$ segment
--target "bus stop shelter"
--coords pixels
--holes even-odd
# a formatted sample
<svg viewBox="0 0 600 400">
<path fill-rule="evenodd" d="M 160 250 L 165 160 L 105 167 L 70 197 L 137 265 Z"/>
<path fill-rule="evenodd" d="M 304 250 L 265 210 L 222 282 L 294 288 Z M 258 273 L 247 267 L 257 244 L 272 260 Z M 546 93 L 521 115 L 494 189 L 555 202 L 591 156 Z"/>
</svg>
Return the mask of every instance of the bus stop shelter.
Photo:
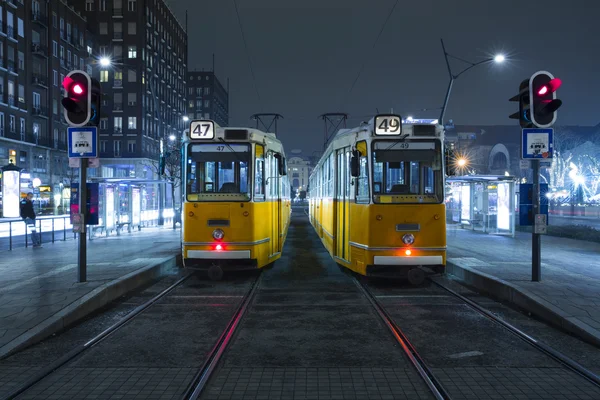
<svg viewBox="0 0 600 400">
<path fill-rule="evenodd" d="M 516 178 L 511 176 L 481 175 L 466 175 L 446 178 L 446 197 L 447 223 L 460 225 L 461 227 L 475 230 L 490 234 L 515 236 L 516 208 L 517 201 L 515 190 Z"/>
</svg>

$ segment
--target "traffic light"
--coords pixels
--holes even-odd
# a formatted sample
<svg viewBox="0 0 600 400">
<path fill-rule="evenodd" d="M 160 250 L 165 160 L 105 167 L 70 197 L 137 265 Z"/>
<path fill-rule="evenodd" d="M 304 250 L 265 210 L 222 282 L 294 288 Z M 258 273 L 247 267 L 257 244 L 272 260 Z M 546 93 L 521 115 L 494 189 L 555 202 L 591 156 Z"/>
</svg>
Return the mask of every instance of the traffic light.
<svg viewBox="0 0 600 400">
<path fill-rule="evenodd" d="M 544 71 L 538 71 L 531 76 L 529 83 L 529 88 L 531 100 L 531 120 L 533 124 L 539 128 L 546 128 L 552 126 L 556 120 L 557 114 L 557 109 L 562 105 L 562 101 L 556 98 L 556 90 L 561 86 L 561 80 L 554 77 L 551 73 Z"/>
<path fill-rule="evenodd" d="M 91 95 L 91 99 L 90 116 L 89 125 L 95 126 L 99 126 L 100 118 L 100 113 L 102 98 L 103 96 L 100 82 L 96 78 L 91 78 L 91 88 L 92 86 Z"/>
<path fill-rule="evenodd" d="M 519 101 L 519 111 L 515 113 L 510 115 L 509 118 L 514 119 L 519 119 L 520 126 L 523 128 L 528 128 L 532 127 L 530 104 L 529 79 L 526 79 L 521 82 L 519 89 L 519 93 L 508 101 Z"/>
<path fill-rule="evenodd" d="M 79 127 L 86 125 L 89 121 L 91 116 L 91 106 L 92 84 L 90 76 L 83 71 L 77 70 L 69 73 L 64 79 L 62 83 L 65 91 L 64 97 L 61 102 L 64 108 L 64 116 L 70 126 Z"/>
</svg>

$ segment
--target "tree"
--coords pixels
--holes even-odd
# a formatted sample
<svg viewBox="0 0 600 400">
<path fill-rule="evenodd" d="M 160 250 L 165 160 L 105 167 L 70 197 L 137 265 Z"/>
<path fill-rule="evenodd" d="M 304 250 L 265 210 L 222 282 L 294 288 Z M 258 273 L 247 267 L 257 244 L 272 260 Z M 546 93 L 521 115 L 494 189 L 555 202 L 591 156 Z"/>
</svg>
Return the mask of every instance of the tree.
<svg viewBox="0 0 600 400">
<path fill-rule="evenodd" d="M 177 188 L 181 187 L 182 181 L 181 156 L 181 152 L 175 143 L 179 143 L 173 140 L 172 144 L 168 145 L 161 160 L 157 161 L 151 160 L 150 165 L 153 170 L 169 184 L 171 191 L 174 213 L 176 210 L 175 192 Z M 173 218 L 173 229 L 176 229 L 177 218 Z"/>
</svg>

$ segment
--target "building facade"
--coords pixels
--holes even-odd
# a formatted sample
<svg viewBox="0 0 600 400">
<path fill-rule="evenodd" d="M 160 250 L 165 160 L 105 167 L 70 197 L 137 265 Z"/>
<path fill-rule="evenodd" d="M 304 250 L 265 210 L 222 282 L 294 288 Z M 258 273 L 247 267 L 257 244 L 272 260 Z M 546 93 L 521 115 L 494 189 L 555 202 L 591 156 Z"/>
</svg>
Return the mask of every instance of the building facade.
<svg viewBox="0 0 600 400">
<path fill-rule="evenodd" d="M 33 192 L 42 213 L 55 213 L 64 210 L 70 195 L 68 191 L 71 180 L 75 179 L 74 170 L 68 167 L 67 146 L 67 127 L 60 101 L 63 96 L 62 79 L 70 70 L 77 69 L 89 70 L 88 57 L 93 51 L 93 37 L 87 29 L 87 19 L 73 3 L 61 0 L 47 2 L 42 0 L 8 0 L 0 3 L 0 167 L 11 162 L 23 169 L 21 175 L 21 193 Z"/>
<path fill-rule="evenodd" d="M 172 135 L 179 137 L 185 128 L 183 118 L 186 112 L 187 33 L 163 0 L 77 0 L 84 8 L 85 15 L 95 23 L 92 28 L 98 44 L 98 52 L 92 56 L 97 60 L 94 73 L 99 79 L 104 93 L 109 95 L 103 98 L 99 131 L 100 168 L 99 175 L 105 178 L 134 178 L 151 179 L 157 177 L 157 166 L 162 142 L 164 146 Z"/>
<path fill-rule="evenodd" d="M 200 72 L 194 71 L 188 73 L 187 110 L 187 114 L 190 119 L 211 119 L 221 126 L 229 126 L 229 97 L 228 92 L 223 86 L 216 76 L 214 72 Z"/>
<path fill-rule="evenodd" d="M 312 171 L 312 167 L 310 161 L 304 159 L 300 157 L 293 156 L 288 158 L 287 162 L 288 170 L 288 176 L 290 183 L 293 192 L 300 191 L 306 191 L 309 181 L 309 177 Z"/>
</svg>

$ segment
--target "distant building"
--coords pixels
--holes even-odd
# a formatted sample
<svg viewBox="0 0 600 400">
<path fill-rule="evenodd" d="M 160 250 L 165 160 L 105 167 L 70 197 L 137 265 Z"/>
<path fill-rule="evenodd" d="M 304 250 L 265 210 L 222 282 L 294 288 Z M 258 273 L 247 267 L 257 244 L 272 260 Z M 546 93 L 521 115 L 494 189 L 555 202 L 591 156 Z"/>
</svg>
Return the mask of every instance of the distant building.
<svg viewBox="0 0 600 400">
<path fill-rule="evenodd" d="M 212 71 L 205 72 L 191 71 L 187 73 L 187 98 L 188 102 L 187 107 L 187 114 L 190 119 L 209 119 L 214 121 L 221 126 L 229 126 L 229 96 L 227 91 Z"/>
<path fill-rule="evenodd" d="M 293 156 L 287 159 L 288 176 L 290 184 L 294 191 L 298 190 L 301 191 L 306 190 L 309 180 L 310 173 L 312 172 L 312 167 L 310 161 L 304 159 L 301 157 Z"/>
</svg>

